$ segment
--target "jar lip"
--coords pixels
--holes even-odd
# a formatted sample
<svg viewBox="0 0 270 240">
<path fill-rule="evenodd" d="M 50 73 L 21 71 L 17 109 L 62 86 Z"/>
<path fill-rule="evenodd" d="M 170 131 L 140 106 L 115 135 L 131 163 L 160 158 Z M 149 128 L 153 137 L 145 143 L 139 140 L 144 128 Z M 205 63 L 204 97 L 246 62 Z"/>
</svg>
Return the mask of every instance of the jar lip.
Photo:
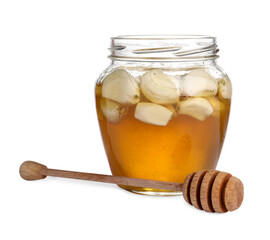
<svg viewBox="0 0 270 240">
<path fill-rule="evenodd" d="M 121 35 L 114 37 L 110 38 L 118 40 L 116 39 L 122 40 L 120 39 L 127 40 L 179 40 L 184 39 L 182 40 L 191 39 L 216 39 L 216 37 L 209 35 L 202 35 L 184 34 L 161 34 L 155 35 L 156 34 L 152 35 Z"/>
</svg>

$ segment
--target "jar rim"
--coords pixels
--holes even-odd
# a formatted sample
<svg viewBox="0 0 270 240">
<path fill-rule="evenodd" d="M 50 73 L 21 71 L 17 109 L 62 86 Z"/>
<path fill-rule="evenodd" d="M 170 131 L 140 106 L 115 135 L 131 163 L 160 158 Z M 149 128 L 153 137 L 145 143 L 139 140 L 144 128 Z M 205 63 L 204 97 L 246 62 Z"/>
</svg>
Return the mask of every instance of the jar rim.
<svg viewBox="0 0 270 240">
<path fill-rule="evenodd" d="M 210 35 L 206 35 L 180 34 L 163 34 L 151 35 L 145 34 L 147 35 L 121 35 L 114 37 L 110 38 L 112 39 L 116 39 L 133 40 L 173 40 L 179 40 L 184 39 L 182 40 L 191 39 L 216 39 L 216 37 Z"/>
</svg>

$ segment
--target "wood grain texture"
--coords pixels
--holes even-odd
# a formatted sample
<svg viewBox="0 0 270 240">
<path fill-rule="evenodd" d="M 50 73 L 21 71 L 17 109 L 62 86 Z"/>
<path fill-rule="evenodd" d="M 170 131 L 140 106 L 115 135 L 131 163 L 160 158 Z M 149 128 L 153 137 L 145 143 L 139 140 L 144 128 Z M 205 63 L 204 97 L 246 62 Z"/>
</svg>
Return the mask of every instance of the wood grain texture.
<svg viewBox="0 0 270 240">
<path fill-rule="evenodd" d="M 112 183 L 122 185 L 132 186 L 139 187 L 152 188 L 164 190 L 181 191 L 182 191 L 183 187 L 182 183 L 169 182 L 152 180 L 143 179 L 126 177 L 120 176 L 115 176 L 99 174 L 90 173 L 78 172 L 61 170 L 53 169 L 42 169 L 42 174 L 49 176 L 68 178 L 76 179 L 81 180 L 95 181 L 97 182 Z"/>
<path fill-rule="evenodd" d="M 233 211 L 237 209 L 241 206 L 243 200 L 244 194 L 244 188 L 243 184 L 239 179 L 235 177 L 231 177 L 227 183 L 226 186 L 224 196 L 224 202 L 227 210 L 229 211 Z"/>
<path fill-rule="evenodd" d="M 22 164 L 21 165 L 19 171 L 21 177 L 26 180 L 37 180 L 46 178 L 46 174 L 44 175 L 41 171 L 48 168 L 44 165 L 37 163 L 33 161 L 26 161 Z"/>
<path fill-rule="evenodd" d="M 198 209 L 202 210 L 202 208 L 200 200 L 200 193 L 201 183 L 204 176 L 207 172 L 207 170 L 201 170 L 197 172 L 196 172 L 191 182 L 190 189 L 190 197 L 192 205 Z"/>
<path fill-rule="evenodd" d="M 215 178 L 219 172 L 220 171 L 214 170 L 209 170 L 205 175 L 203 179 L 201 184 L 200 195 L 200 199 L 201 205 L 203 209 L 204 210 L 208 212 L 215 212 L 213 208 L 211 200 L 212 188 Z"/>
<path fill-rule="evenodd" d="M 185 179 L 183 186 L 183 196 L 186 202 L 187 202 L 191 205 L 192 205 L 190 197 L 190 188 L 191 182 L 195 174 L 196 173 L 192 173 L 188 175 Z"/>
<path fill-rule="evenodd" d="M 228 211 L 226 208 L 224 201 L 224 193 L 226 185 L 228 181 L 231 176 L 231 174 L 224 172 L 219 172 L 216 177 L 214 181 L 212 189 L 211 198 L 212 205 L 214 210 L 219 213 L 223 213 Z"/>
</svg>

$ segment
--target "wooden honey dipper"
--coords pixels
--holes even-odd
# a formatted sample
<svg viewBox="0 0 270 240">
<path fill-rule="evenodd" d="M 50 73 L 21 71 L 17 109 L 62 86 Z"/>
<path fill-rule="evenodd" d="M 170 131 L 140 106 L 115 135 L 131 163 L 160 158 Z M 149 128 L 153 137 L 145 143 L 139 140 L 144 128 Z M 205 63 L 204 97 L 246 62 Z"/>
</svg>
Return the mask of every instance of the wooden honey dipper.
<svg viewBox="0 0 270 240">
<path fill-rule="evenodd" d="M 215 170 L 201 170 L 197 172 L 189 174 L 186 178 L 183 184 L 174 182 L 170 182 L 150 180 L 126 177 L 118 176 L 114 176 L 98 174 L 49 169 L 46 166 L 36 162 L 30 161 L 25 161 L 20 167 L 20 174 L 23 179 L 28 180 L 34 180 L 43 179 L 49 176 L 68 178 L 101 182 L 112 183 L 122 185 L 168 190 L 175 191 L 183 191 L 184 200 L 198 209 L 207 211 L 208 212 L 214 212 L 223 213 L 229 211 L 233 211 L 239 208 L 243 200 L 244 188 L 242 182 L 237 178 L 228 173 Z"/>
</svg>

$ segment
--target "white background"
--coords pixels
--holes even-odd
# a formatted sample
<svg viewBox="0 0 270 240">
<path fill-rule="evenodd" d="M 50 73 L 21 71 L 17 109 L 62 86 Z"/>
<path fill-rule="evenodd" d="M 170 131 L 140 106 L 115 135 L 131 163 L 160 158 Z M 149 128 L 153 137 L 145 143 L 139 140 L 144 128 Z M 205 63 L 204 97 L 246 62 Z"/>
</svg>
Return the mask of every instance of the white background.
<svg viewBox="0 0 270 240">
<path fill-rule="evenodd" d="M 198 1 L 116 0 L 112 1 L 68 0 L 25 1 L 1 0 L 0 5 L 0 159 L 0 239 L 43 239 L 220 239 L 269 239 L 269 204 L 269 105 L 270 78 L 269 69 L 270 40 L 269 29 L 270 16 L 267 1 L 212 1 L 208 0 Z M 94 90 L 95 81 L 99 75 L 109 64 L 109 51 L 110 37 L 123 34 L 208 34 L 216 36 L 220 50 L 219 64 L 229 75 L 233 84 L 233 99 L 231 115 L 225 143 L 218 166 L 219 170 L 227 171 L 240 178 L 245 183 L 245 197 L 242 207 L 234 212 L 223 214 L 211 214 L 200 211 L 186 204 L 182 197 L 150 197 L 137 195 L 126 192 L 112 185 L 71 180 L 48 178 L 42 181 L 26 182 L 19 177 L 18 170 L 21 163 L 26 160 L 34 160 L 53 168 L 111 174 L 103 148 L 95 113 Z"/>
</svg>

